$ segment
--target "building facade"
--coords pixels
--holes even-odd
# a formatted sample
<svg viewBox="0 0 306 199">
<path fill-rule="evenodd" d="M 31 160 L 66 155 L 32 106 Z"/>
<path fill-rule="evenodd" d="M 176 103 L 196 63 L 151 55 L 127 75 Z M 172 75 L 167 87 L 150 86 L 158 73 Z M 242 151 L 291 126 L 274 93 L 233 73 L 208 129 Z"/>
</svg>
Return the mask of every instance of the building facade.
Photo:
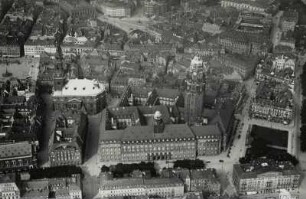
<svg viewBox="0 0 306 199">
<path fill-rule="evenodd" d="M 251 47 L 245 34 L 244 33 L 236 32 L 238 33 L 232 32 L 228 32 L 230 33 L 225 32 L 221 34 L 220 34 L 218 38 L 218 44 L 219 44 L 224 47 L 226 51 L 228 51 L 232 53 L 244 54 L 248 55 L 249 53 L 250 55 Z"/>
<path fill-rule="evenodd" d="M 98 3 L 98 7 L 104 14 L 104 15 L 112 17 L 131 17 L 134 9 L 134 3 L 131 1 L 130 0 L 126 1 L 121 1 L 115 0 L 117 1 L 101 1 Z"/>
<path fill-rule="evenodd" d="M 185 186 L 185 192 L 204 192 L 216 195 L 220 195 L 221 189 L 221 185 L 219 181 L 218 180 L 215 169 L 196 169 L 198 170 L 193 169 L 191 170 L 187 169 L 183 169 L 177 168 L 179 169 L 173 169 L 173 175 L 177 177 L 183 181 Z"/>
<path fill-rule="evenodd" d="M 17 43 L 15 44 L 11 43 L 13 44 L 1 44 L 1 41 L 0 43 L 0 57 L 5 57 L 14 58 L 19 57 L 21 56 L 20 51 L 20 47 Z"/>
<path fill-rule="evenodd" d="M 283 189 L 289 191 L 293 191 L 299 187 L 301 178 L 301 174 L 297 170 L 290 162 L 277 162 L 272 160 L 262 159 L 264 160 L 257 161 L 251 164 L 246 164 L 234 165 L 233 174 L 233 180 L 235 188 L 239 195 L 253 195 L 273 193 L 279 193 Z"/>
<path fill-rule="evenodd" d="M 271 47 L 271 43 L 269 42 L 269 38 L 268 34 L 257 34 L 249 33 L 238 31 L 228 31 L 220 34 L 218 38 L 218 44 L 219 44 L 224 47 L 227 52 L 240 54 L 247 55 L 266 55 Z"/>
<path fill-rule="evenodd" d="M 204 103 L 205 85 L 205 73 L 207 69 L 206 67 L 207 67 L 203 61 L 200 57 L 196 56 L 191 62 L 190 68 L 187 72 L 186 84 L 185 101 L 185 106 L 184 104 L 185 112 L 184 119 L 187 124 L 194 124 L 198 122 L 200 122 L 202 115 Z"/>
<path fill-rule="evenodd" d="M 99 196 L 103 198 L 111 197 L 126 196 L 147 196 L 172 197 L 178 197 L 184 195 L 184 186 L 183 182 L 176 178 L 151 178 L 147 179 L 137 178 L 132 178 L 110 179 L 106 180 L 103 177 L 100 184 L 99 192 Z"/>
<path fill-rule="evenodd" d="M 79 18 L 83 19 L 94 18 L 96 17 L 96 9 L 84 0 L 76 0 L 75 2 L 66 0 L 68 1 L 60 1 L 60 3 L 59 4 L 62 9 L 69 13 L 70 16 L 74 18 Z"/>
<path fill-rule="evenodd" d="M 55 40 L 53 36 L 48 37 L 44 36 L 42 37 L 30 37 L 26 42 L 24 46 L 24 50 L 25 56 L 39 56 L 43 53 L 45 52 L 53 54 L 57 53 L 56 52 Z"/>
<path fill-rule="evenodd" d="M 167 1 L 161 0 L 145 0 L 144 3 L 144 14 L 149 17 L 154 15 L 158 15 L 163 14 L 168 11 L 167 10 L 168 6 Z"/>
<path fill-rule="evenodd" d="M 137 106 L 141 105 L 148 106 L 162 105 L 169 106 L 182 106 L 184 101 L 182 93 L 179 90 L 175 89 L 161 89 L 145 88 L 141 88 L 137 86 L 136 87 L 132 86 L 128 86 L 124 92 L 123 93 L 120 100 L 119 106 Z"/>
<path fill-rule="evenodd" d="M 192 54 L 196 54 L 202 56 L 213 56 L 223 54 L 225 53 L 224 49 L 221 45 L 215 44 L 209 44 L 211 43 L 204 45 L 206 44 L 200 45 L 202 44 L 196 44 L 192 46 L 186 47 L 184 49 L 184 53 Z"/>
<path fill-rule="evenodd" d="M 56 198 L 63 199 L 82 199 L 83 195 L 82 196 L 81 179 L 81 175 L 79 174 L 73 174 L 69 177 L 46 178 L 42 179 L 32 179 L 22 180 L 20 184 L 21 190 L 21 198 L 26 199 Z"/>
<path fill-rule="evenodd" d="M 222 136 L 220 133 L 219 127 L 216 125 L 208 125 L 204 128 L 201 126 L 193 126 L 191 127 L 192 131 L 195 135 L 197 143 L 196 144 L 197 155 L 200 156 L 207 156 L 216 155 L 220 153 L 221 153 L 222 144 L 221 139 L 222 141 Z M 209 135 L 206 133 L 210 131 Z M 206 129 L 205 130 L 205 131 L 202 130 Z"/>
<path fill-rule="evenodd" d="M 20 197 L 20 191 L 16 184 L 16 178 L 15 174 L 8 174 L 4 175 L 0 175 L 0 198 L 3 199 L 19 199 Z"/>
</svg>

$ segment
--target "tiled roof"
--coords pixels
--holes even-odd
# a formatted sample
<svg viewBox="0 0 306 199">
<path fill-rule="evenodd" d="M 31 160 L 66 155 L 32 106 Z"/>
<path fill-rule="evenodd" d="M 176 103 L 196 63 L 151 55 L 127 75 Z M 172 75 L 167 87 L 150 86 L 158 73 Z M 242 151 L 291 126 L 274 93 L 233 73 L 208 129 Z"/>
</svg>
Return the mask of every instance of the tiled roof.
<svg viewBox="0 0 306 199">
<path fill-rule="evenodd" d="M 158 134 L 154 133 L 154 127 L 153 125 L 147 126 L 134 126 L 126 128 L 125 131 L 122 136 L 122 141 L 143 140 L 164 139 L 171 138 L 175 139 L 176 138 L 193 138 L 194 136 L 187 124 L 167 124 L 169 125 L 165 125 L 163 132 Z"/>
<path fill-rule="evenodd" d="M 182 93 L 177 89 L 170 89 L 166 88 L 162 88 L 160 89 L 156 89 L 157 93 L 157 94 L 159 97 L 170 98 L 174 99 L 180 95 Z"/>
<path fill-rule="evenodd" d="M 201 126 L 191 126 L 191 129 L 194 134 L 198 137 L 204 136 L 211 135 L 221 136 L 221 132 L 217 125 L 205 125 Z"/>
<path fill-rule="evenodd" d="M 171 123 L 169 109 L 168 110 L 167 106 L 159 105 L 155 106 L 139 106 L 137 107 L 140 113 L 140 114 L 145 115 L 152 115 L 157 111 L 161 112 L 163 121 L 165 122 L 163 123 L 169 124 L 167 123 Z"/>
<path fill-rule="evenodd" d="M 197 170 L 190 170 L 190 175 L 191 179 L 209 179 L 214 181 L 217 182 L 217 178 L 215 174 L 216 171 L 213 169 L 199 169 Z"/>
<path fill-rule="evenodd" d="M 286 12 L 285 10 L 282 16 L 283 20 L 290 22 L 297 22 L 298 20 L 298 12 L 294 10 L 287 10 Z"/>
<path fill-rule="evenodd" d="M 26 181 L 22 183 L 22 186 L 26 188 L 26 189 L 33 190 L 42 190 L 48 187 L 48 180 L 46 179 L 40 179 L 36 180 Z"/>
<path fill-rule="evenodd" d="M 16 142 L 18 143 L 6 144 L 0 145 L 0 159 L 12 158 L 13 157 L 31 156 L 32 156 L 32 146 L 30 143 L 26 142 Z"/>
<path fill-rule="evenodd" d="M 163 133 L 159 133 L 159 134 L 154 133 L 154 127 L 153 125 L 143 126 L 130 126 L 125 129 L 121 130 L 113 130 L 105 131 L 101 132 L 100 139 L 102 141 L 109 141 L 113 140 L 122 141 L 146 140 L 163 139 L 171 139 L 190 138 L 194 138 L 194 136 L 190 128 L 185 124 L 166 124 Z"/>
</svg>

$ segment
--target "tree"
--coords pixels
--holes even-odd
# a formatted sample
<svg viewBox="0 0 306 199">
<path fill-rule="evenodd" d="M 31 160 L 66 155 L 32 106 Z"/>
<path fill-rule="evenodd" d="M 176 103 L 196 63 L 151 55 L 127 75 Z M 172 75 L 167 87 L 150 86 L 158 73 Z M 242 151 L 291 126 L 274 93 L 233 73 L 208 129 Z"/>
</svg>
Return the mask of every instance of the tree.
<svg viewBox="0 0 306 199">
<path fill-rule="evenodd" d="M 103 165 L 101 169 L 101 172 L 109 172 L 110 170 L 110 168 L 104 165 Z"/>
<path fill-rule="evenodd" d="M 205 165 L 203 161 L 198 159 L 194 160 L 184 159 L 186 160 L 178 160 L 174 162 L 174 168 L 178 168 L 179 166 L 179 168 L 194 169 L 201 169 L 205 168 Z"/>
<path fill-rule="evenodd" d="M 300 145 L 301 151 L 305 152 L 306 150 L 306 125 L 303 125 L 300 130 L 301 132 L 300 143 L 301 141 Z"/>
<path fill-rule="evenodd" d="M 303 100 L 301 111 L 301 122 L 302 124 L 306 124 L 306 100 Z"/>
</svg>

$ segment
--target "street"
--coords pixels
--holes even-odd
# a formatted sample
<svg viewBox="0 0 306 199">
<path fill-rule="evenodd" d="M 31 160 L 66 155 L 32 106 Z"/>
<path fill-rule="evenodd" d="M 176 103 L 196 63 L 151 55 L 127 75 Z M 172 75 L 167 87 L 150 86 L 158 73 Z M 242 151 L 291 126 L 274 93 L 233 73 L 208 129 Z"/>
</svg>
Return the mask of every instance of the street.
<svg viewBox="0 0 306 199">
<path fill-rule="evenodd" d="M 100 131 L 99 130 L 100 123 L 102 114 L 100 112 L 99 114 L 93 115 L 89 115 L 88 118 L 88 128 L 85 152 L 84 163 L 82 166 L 82 169 L 84 174 L 83 187 L 84 199 L 91 199 L 95 197 L 97 195 L 99 186 L 99 181 L 98 174 L 99 176 L 101 166 L 99 166 L 98 161 L 98 157 L 99 135 Z"/>
<path fill-rule="evenodd" d="M 40 149 L 38 155 L 38 159 L 41 167 L 46 167 L 49 165 L 48 162 L 48 145 L 51 134 L 54 130 L 55 124 L 55 113 L 53 110 L 53 106 L 52 97 L 48 94 L 43 94 L 42 97 L 44 101 L 46 106 L 45 107 L 44 113 L 45 113 L 44 117 L 43 128 L 41 137 L 40 142 Z"/>
<path fill-rule="evenodd" d="M 281 38 L 281 34 L 282 34 L 280 27 L 280 19 L 283 14 L 283 11 L 279 11 L 273 18 L 272 20 L 273 22 L 273 26 L 271 34 L 271 39 L 273 46 L 273 47 L 277 46 Z"/>
</svg>

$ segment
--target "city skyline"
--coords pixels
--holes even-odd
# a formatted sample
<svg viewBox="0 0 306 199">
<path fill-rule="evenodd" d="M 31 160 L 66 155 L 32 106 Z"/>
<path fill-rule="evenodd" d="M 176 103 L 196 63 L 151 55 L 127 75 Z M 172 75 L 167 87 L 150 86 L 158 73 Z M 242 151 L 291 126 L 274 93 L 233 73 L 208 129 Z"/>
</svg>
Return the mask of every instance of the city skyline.
<svg viewBox="0 0 306 199">
<path fill-rule="evenodd" d="M 64 199 L 146 198 L 183 199 L 275 199 L 282 198 L 301 199 L 306 198 L 306 100 L 306 4 L 299 0 L 139 0 L 0 0 L 0 198 L 13 199 L 59 198 Z"/>
</svg>

